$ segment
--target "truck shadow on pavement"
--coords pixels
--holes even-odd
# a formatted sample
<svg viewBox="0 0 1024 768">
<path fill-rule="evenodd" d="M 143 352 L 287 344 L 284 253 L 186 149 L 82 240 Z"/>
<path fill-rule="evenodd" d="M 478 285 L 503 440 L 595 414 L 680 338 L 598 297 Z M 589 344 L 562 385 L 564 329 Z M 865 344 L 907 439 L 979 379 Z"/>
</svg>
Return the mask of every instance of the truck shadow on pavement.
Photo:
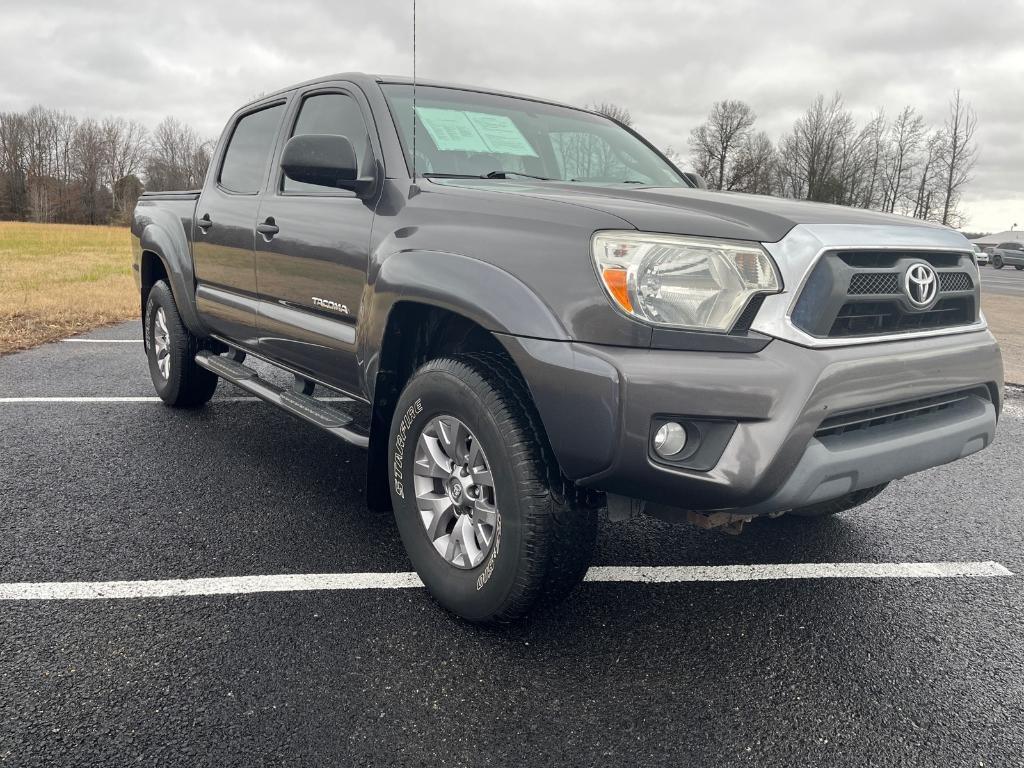
<svg viewBox="0 0 1024 768">
<path fill-rule="evenodd" d="M 311 427 L 268 409 L 253 413 L 253 419 L 234 419 L 221 425 L 220 408 L 216 407 L 183 416 L 200 424 L 212 419 L 209 440 L 218 442 L 242 464 L 248 477 L 259 478 L 258 486 L 245 484 L 267 514 L 272 514 L 292 547 L 299 547 L 306 532 L 316 535 L 316 549 L 332 538 L 340 542 L 335 570 L 362 570 L 353 566 L 368 559 L 380 564 L 380 570 L 402 570 L 409 567 L 390 513 L 373 513 L 364 506 L 365 457 L 361 451 L 349 447 Z M 791 562 L 872 559 L 879 542 L 857 524 L 856 518 L 878 511 L 870 504 L 856 511 L 826 520 L 784 518 L 755 520 L 738 536 L 667 523 L 645 516 L 621 523 L 602 520 L 594 564 L 621 565 L 665 565 Z M 261 429 L 273 435 L 273 439 L 259 439 Z M 315 519 L 320 530 L 308 529 Z"/>
</svg>

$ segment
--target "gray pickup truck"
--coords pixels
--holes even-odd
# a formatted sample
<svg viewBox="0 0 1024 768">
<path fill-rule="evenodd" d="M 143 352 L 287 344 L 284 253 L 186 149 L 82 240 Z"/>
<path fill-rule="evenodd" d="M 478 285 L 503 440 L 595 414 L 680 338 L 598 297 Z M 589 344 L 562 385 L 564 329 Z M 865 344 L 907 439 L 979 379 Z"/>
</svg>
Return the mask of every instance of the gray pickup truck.
<svg viewBox="0 0 1024 768">
<path fill-rule="evenodd" d="M 855 507 L 879 493 L 892 480 L 981 451 L 993 440 L 1002 400 L 1001 355 L 981 313 L 979 276 L 968 241 L 948 228 L 862 210 L 704 190 L 634 131 L 599 114 L 538 99 L 473 89 L 346 73 L 308 82 L 263 97 L 237 111 L 226 124 L 202 191 L 144 194 L 133 216 L 134 258 L 150 372 L 158 394 L 171 407 L 198 407 L 211 399 L 220 377 L 367 452 L 367 504 L 372 509 L 393 509 L 399 534 L 420 577 L 439 604 L 474 622 L 505 622 L 566 594 L 588 570 L 602 507 L 613 521 L 640 514 L 734 530 L 756 516 L 820 517 Z"/>
</svg>

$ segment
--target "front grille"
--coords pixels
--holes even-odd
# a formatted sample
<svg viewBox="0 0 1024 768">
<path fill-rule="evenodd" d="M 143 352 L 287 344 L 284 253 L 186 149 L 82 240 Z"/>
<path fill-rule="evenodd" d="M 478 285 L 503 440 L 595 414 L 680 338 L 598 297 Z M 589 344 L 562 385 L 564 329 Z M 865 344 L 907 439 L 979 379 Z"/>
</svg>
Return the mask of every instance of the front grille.
<svg viewBox="0 0 1024 768">
<path fill-rule="evenodd" d="M 828 335 L 832 337 L 850 337 L 912 332 L 968 324 L 973 321 L 974 303 L 970 297 L 939 300 L 930 310 L 909 313 L 904 311 L 897 302 L 850 302 L 842 306 L 833 323 Z"/>
<path fill-rule="evenodd" d="M 945 292 L 959 292 L 973 289 L 974 285 L 972 278 L 968 273 L 962 272 L 939 272 L 940 287 L 940 291 Z"/>
<path fill-rule="evenodd" d="M 920 332 L 973 324 L 978 321 L 979 288 L 973 276 L 974 265 L 971 254 L 962 252 L 871 251 L 838 251 L 824 254 L 807 279 L 791 315 L 793 324 L 810 335 L 822 338 L 849 338 Z M 938 298 L 931 307 L 921 310 L 913 304 L 905 293 L 904 283 L 907 272 L 914 262 L 928 262 L 936 271 L 939 282 Z"/>
<path fill-rule="evenodd" d="M 864 409 L 834 416 L 824 420 L 813 435 L 818 438 L 843 434 L 850 432 L 869 429 L 897 422 L 920 418 L 953 408 L 971 398 L 980 398 L 986 401 L 991 400 L 988 390 L 983 387 L 965 390 Z"/>
<path fill-rule="evenodd" d="M 896 295 L 901 293 L 900 282 L 900 274 L 895 272 L 858 272 L 851 276 L 847 294 L 851 296 L 860 295 Z M 973 290 L 974 282 L 969 274 L 965 272 L 938 272 L 941 292 L 959 292 Z"/>
<path fill-rule="evenodd" d="M 899 275 L 893 272 L 865 272 L 852 274 L 847 295 L 891 295 L 899 293 Z"/>
</svg>

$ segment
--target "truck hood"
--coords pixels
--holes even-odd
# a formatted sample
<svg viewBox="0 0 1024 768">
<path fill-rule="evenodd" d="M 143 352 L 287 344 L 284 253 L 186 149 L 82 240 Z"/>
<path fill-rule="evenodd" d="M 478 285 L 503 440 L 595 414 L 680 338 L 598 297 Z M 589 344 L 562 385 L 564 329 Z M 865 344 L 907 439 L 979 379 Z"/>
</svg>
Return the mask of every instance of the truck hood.
<svg viewBox="0 0 1024 768">
<path fill-rule="evenodd" d="M 605 186 L 551 182 L 523 183 L 518 180 L 436 179 L 430 181 L 441 184 L 511 194 L 581 206 L 616 216 L 639 230 L 677 234 L 745 240 L 769 243 L 779 241 L 794 227 L 800 224 L 850 224 L 919 227 L 938 227 L 921 220 L 842 206 L 739 193 L 720 192 L 689 188 L 672 188 L 625 185 Z"/>
</svg>

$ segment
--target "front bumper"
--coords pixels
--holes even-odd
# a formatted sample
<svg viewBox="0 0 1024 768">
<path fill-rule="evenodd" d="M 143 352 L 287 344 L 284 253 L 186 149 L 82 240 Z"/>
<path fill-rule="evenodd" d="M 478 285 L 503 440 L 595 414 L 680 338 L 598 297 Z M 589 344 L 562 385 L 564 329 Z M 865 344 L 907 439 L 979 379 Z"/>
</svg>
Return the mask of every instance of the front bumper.
<svg viewBox="0 0 1024 768">
<path fill-rule="evenodd" d="M 956 459 L 985 447 L 992 441 L 1002 398 L 1002 361 L 996 342 L 988 330 L 965 334 L 846 347 L 811 349 L 775 339 L 759 353 L 741 354 L 619 348 L 501 336 L 526 379 L 562 470 L 580 485 L 665 506 L 697 511 L 734 510 L 749 514 L 768 514 L 834 498 Z M 658 415 L 736 420 L 736 429 L 715 465 L 705 472 L 666 466 L 651 458 L 648 444 L 652 419 Z M 981 394 L 927 418 L 910 420 L 839 437 L 814 437 L 823 420 L 833 415 L 973 388 Z"/>
</svg>

